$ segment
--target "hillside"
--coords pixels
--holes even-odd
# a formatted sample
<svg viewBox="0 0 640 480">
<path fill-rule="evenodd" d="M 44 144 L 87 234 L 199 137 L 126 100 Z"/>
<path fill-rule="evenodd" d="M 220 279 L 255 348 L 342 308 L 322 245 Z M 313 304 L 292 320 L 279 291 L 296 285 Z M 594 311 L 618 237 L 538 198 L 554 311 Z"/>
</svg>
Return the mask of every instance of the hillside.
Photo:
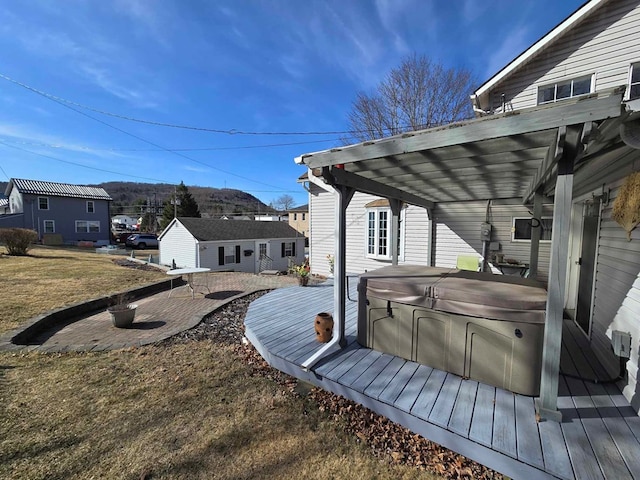
<svg viewBox="0 0 640 480">
<path fill-rule="evenodd" d="M 274 210 L 252 195 L 236 189 L 222 189 L 206 187 L 188 186 L 190 192 L 197 203 L 203 217 L 225 214 L 256 213 L 270 213 Z M 113 199 L 111 210 L 113 214 L 123 213 L 135 216 L 141 214 L 141 206 L 148 203 L 153 206 L 154 198 L 159 208 L 174 191 L 174 185 L 168 184 L 154 184 L 130 182 L 107 182 L 94 185 L 105 189 Z M 0 182 L 0 193 L 3 194 L 8 182 Z"/>
</svg>

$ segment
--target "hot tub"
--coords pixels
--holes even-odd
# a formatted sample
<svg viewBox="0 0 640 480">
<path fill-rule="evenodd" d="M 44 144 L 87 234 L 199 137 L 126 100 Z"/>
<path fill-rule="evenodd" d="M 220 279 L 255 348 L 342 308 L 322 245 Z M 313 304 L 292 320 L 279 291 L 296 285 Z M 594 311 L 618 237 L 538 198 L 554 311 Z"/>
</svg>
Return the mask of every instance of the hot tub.
<svg viewBox="0 0 640 480">
<path fill-rule="evenodd" d="M 361 275 L 359 281 L 358 342 L 364 346 L 518 393 L 534 396 L 539 394 L 540 373 L 547 293 L 541 284 L 532 280 L 492 274 L 421 266 L 389 266 Z"/>
</svg>

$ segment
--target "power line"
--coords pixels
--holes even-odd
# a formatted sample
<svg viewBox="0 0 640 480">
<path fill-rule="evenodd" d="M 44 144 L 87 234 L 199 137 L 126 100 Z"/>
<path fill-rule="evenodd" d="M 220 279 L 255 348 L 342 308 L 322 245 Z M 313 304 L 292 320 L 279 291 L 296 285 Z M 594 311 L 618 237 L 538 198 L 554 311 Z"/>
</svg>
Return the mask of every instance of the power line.
<svg viewBox="0 0 640 480">
<path fill-rule="evenodd" d="M 73 106 L 104 115 L 128 121 L 151 125 L 172 128 L 207 132 L 231 135 L 277 136 L 320 135 L 351 135 L 361 133 L 373 133 L 373 130 L 356 130 L 334 131 L 283 132 L 268 132 L 247 131 L 232 129 L 217 129 L 176 124 L 146 120 L 110 112 L 85 105 L 59 97 L 37 89 L 0 73 L 0 78 L 10 82 L 21 87 L 51 100 L 69 107 Z"/>
<path fill-rule="evenodd" d="M 193 162 L 221 172 L 250 182 L 259 184 L 278 189 L 279 187 L 256 180 L 214 167 L 204 162 L 192 158 L 179 152 L 168 150 L 167 148 L 143 138 L 92 116 L 75 108 L 63 100 L 59 100 L 53 96 L 49 95 L 27 86 L 14 81 L 5 76 L 0 73 L 0 78 L 5 78 L 26 88 L 77 113 L 131 137 L 153 146 L 174 155 L 184 158 Z"/>
<path fill-rule="evenodd" d="M 311 141 L 255 145 L 245 146 L 219 147 L 187 148 L 169 148 L 139 149 L 117 148 L 98 148 L 83 146 L 69 146 L 62 144 L 55 145 L 37 142 L 29 142 L 6 139 L 5 140 L 16 144 L 42 147 L 58 149 L 77 149 L 89 151 L 135 152 L 144 152 L 167 151 L 175 152 L 196 151 L 215 151 L 232 150 L 253 149 L 279 147 L 332 142 L 340 139 L 330 139 Z"/>
</svg>

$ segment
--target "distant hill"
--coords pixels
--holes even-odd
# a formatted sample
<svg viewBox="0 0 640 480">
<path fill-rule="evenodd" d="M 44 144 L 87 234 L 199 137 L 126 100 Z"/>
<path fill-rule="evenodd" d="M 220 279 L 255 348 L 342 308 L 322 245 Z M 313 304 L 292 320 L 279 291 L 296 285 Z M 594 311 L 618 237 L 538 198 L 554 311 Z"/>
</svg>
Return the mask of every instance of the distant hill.
<svg viewBox="0 0 640 480">
<path fill-rule="evenodd" d="M 271 213 L 275 211 L 252 195 L 236 189 L 222 189 L 206 187 L 188 186 L 189 191 L 198 204 L 202 217 L 214 217 L 227 214 Z M 154 199 L 160 208 L 164 201 L 174 193 L 174 185 L 168 184 L 154 184 L 130 182 L 106 182 L 90 186 L 103 187 L 113 199 L 111 210 L 113 214 L 123 213 L 137 217 L 141 212 L 141 205 L 148 203 L 153 206 Z M 0 194 L 4 194 L 8 182 L 0 182 Z"/>
</svg>

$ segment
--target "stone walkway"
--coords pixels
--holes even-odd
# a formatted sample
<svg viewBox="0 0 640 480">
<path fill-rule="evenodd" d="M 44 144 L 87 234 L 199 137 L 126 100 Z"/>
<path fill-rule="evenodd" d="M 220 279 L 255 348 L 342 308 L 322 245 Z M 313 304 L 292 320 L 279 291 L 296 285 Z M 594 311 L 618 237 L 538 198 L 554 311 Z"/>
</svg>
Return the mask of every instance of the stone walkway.
<svg viewBox="0 0 640 480">
<path fill-rule="evenodd" d="M 207 279 L 210 292 L 198 293 L 192 298 L 191 293 L 183 286 L 172 291 L 171 295 L 166 291 L 134 301 L 138 306 L 133 326 L 126 329 L 117 328 L 112 325 L 110 314 L 104 310 L 81 319 L 55 325 L 27 341 L 25 345 L 13 345 L 14 348 L 47 352 L 82 351 L 100 351 L 139 346 L 157 342 L 195 326 L 207 315 L 237 297 L 261 290 L 297 285 L 297 278 L 288 276 L 263 276 L 241 273 L 210 273 Z"/>
</svg>

